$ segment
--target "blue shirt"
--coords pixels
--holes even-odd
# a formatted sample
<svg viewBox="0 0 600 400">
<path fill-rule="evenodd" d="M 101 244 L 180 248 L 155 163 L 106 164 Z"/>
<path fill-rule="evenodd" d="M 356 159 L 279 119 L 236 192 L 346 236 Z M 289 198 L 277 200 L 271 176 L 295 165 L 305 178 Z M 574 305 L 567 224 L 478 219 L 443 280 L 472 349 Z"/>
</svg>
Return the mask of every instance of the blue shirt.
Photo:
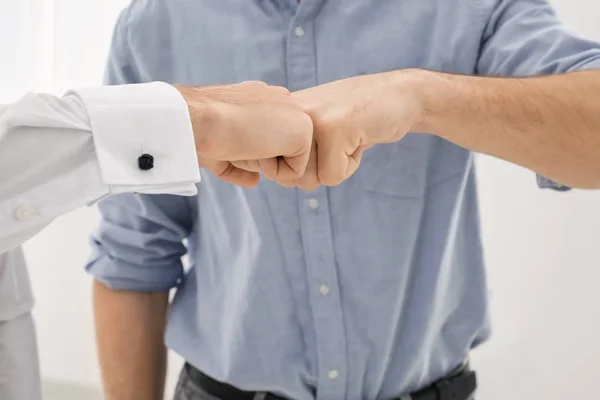
<svg viewBox="0 0 600 400">
<path fill-rule="evenodd" d="M 206 374 L 246 390 L 268 390 L 297 400 L 390 399 L 428 384 L 457 367 L 490 333 L 485 272 L 480 237 L 476 180 L 472 153 L 432 135 L 415 133 L 396 143 L 376 146 L 367 152 L 357 173 L 338 187 L 322 187 L 312 192 L 283 188 L 265 179 L 252 190 L 228 185 L 203 170 L 197 198 L 122 194 L 101 202 L 102 222 L 93 237 L 94 253 L 87 268 L 96 278 L 114 289 L 145 291 L 177 289 L 169 316 L 166 344 Z M 258 80 L 299 90 L 346 77 L 412 67 L 467 74 L 503 76 L 526 76 L 600 67 L 600 45 L 581 39 L 562 27 L 546 0 L 305 0 L 298 5 L 296 0 L 137 0 L 123 12 L 116 27 L 107 74 L 108 84 L 161 80 L 173 83 L 209 85 Z M 186 253 L 185 239 L 192 268 L 184 273 L 181 257 Z"/>
</svg>

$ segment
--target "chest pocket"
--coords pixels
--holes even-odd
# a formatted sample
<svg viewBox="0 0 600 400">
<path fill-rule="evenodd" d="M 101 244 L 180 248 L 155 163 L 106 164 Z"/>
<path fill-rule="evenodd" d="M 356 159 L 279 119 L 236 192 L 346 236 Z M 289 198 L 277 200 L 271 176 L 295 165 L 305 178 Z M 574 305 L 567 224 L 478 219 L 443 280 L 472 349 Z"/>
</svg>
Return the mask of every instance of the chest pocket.
<svg viewBox="0 0 600 400">
<path fill-rule="evenodd" d="M 412 134 L 395 143 L 377 145 L 365 152 L 358 171 L 362 187 L 367 191 L 402 198 L 421 198 L 425 195 L 427 177 L 429 149 L 427 135 Z"/>
</svg>

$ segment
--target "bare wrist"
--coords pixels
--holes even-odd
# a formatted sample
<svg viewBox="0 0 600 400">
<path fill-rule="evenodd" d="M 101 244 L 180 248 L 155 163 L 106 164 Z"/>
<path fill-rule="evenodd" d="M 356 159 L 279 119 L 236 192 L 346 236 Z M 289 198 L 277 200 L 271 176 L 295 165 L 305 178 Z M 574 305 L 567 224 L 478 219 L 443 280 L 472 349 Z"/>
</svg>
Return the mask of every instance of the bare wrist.
<svg viewBox="0 0 600 400">
<path fill-rule="evenodd" d="M 472 95 L 473 91 L 472 78 L 467 76 L 455 75 L 432 71 L 420 70 L 418 79 L 419 83 L 418 97 L 422 108 L 422 120 L 417 129 L 418 132 L 422 132 L 434 134 L 443 137 L 448 133 L 448 126 L 456 123 L 456 121 L 461 119 L 465 109 L 464 101 Z"/>
<path fill-rule="evenodd" d="M 415 69 L 394 70 L 385 74 L 389 75 L 384 79 L 388 82 L 388 86 L 391 90 L 386 96 L 392 99 L 395 108 L 401 107 L 403 111 L 399 114 L 405 119 L 408 118 L 409 120 L 398 121 L 403 128 L 408 128 L 410 132 L 423 132 L 422 127 L 424 123 L 426 110 L 426 97 L 423 92 L 423 86 L 426 80 L 427 71 Z M 406 133 L 405 130 L 402 134 Z"/>
<path fill-rule="evenodd" d="M 189 86 L 173 85 L 180 92 L 188 106 L 189 114 L 193 131 L 196 149 L 199 156 L 214 158 L 218 155 L 218 141 L 213 140 L 215 136 L 213 132 L 217 125 L 218 117 L 217 107 L 214 107 L 214 101 L 204 92 L 204 88 Z"/>
<path fill-rule="evenodd" d="M 407 90 L 409 95 L 415 102 L 416 112 L 411 131 L 423 133 L 435 133 L 437 121 L 441 115 L 439 105 L 444 103 L 444 99 L 450 96 L 451 89 L 448 84 L 448 80 L 446 75 L 438 72 L 420 69 L 410 69 L 400 71 L 399 82 L 398 89 L 406 94 Z"/>
</svg>

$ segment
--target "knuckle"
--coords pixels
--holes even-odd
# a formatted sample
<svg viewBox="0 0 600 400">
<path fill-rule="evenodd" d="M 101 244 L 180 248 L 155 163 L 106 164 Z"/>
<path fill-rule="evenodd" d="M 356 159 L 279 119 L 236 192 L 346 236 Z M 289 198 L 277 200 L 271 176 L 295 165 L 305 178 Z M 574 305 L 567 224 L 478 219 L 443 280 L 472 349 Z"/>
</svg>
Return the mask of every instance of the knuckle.
<svg viewBox="0 0 600 400">
<path fill-rule="evenodd" d="M 297 115 L 296 121 L 294 121 L 294 125 L 299 135 L 303 136 L 308 143 L 312 143 L 313 130 L 314 128 L 313 123 L 311 117 L 303 112 L 299 111 Z"/>
<path fill-rule="evenodd" d="M 336 173 L 329 171 L 320 171 L 319 174 L 319 179 L 322 184 L 326 186 L 336 186 L 343 182 L 344 178 L 343 174 Z"/>
<path fill-rule="evenodd" d="M 307 174 L 300 180 L 298 185 L 301 189 L 311 191 L 316 189 L 320 186 L 321 182 L 319 180 L 318 176 L 315 174 Z"/>
<path fill-rule="evenodd" d="M 312 131 L 314 127 L 313 118 L 312 120 L 311 116 L 306 113 L 302 111 L 300 113 L 300 117 L 302 120 L 303 127 L 305 130 Z"/>
<path fill-rule="evenodd" d="M 291 95 L 290 91 L 286 88 L 282 86 L 270 86 L 271 90 L 275 93 L 282 95 L 289 96 L 291 97 Z"/>
<path fill-rule="evenodd" d="M 297 185 L 298 183 L 298 181 L 302 179 L 302 172 L 300 171 L 296 171 L 290 170 L 286 173 L 285 178 L 291 180 L 292 180 L 296 182 Z"/>
<path fill-rule="evenodd" d="M 299 188 L 306 191 L 312 191 L 316 190 L 319 186 L 320 185 L 312 184 L 302 184 L 298 186 L 300 187 Z"/>
<path fill-rule="evenodd" d="M 297 186 L 297 184 L 295 180 L 277 180 L 276 182 L 281 186 L 287 188 L 292 188 L 296 186 Z"/>
<path fill-rule="evenodd" d="M 317 119 L 313 122 L 314 126 L 314 131 L 317 133 L 322 133 L 327 132 L 328 136 L 331 136 L 339 131 L 339 123 L 335 120 L 328 118 L 321 118 Z"/>
<path fill-rule="evenodd" d="M 309 153 L 313 143 L 313 126 L 309 116 L 303 113 L 298 113 L 295 117 L 288 120 L 287 125 L 289 128 L 289 134 L 293 136 L 297 144 L 297 153 Z"/>
<path fill-rule="evenodd" d="M 261 170 L 260 164 L 259 160 L 248 160 L 247 162 L 249 171 L 258 172 Z"/>
<path fill-rule="evenodd" d="M 245 81 L 240 83 L 241 85 L 256 86 L 260 87 L 264 87 L 268 86 L 265 82 L 257 80 L 248 80 L 250 81 Z"/>
</svg>

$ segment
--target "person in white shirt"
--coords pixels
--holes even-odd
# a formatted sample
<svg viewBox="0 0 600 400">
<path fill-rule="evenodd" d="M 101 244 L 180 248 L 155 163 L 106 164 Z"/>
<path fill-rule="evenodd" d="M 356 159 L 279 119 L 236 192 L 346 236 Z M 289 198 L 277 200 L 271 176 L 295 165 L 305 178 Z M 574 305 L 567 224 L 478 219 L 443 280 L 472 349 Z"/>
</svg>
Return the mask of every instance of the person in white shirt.
<svg viewBox="0 0 600 400">
<path fill-rule="evenodd" d="M 0 400 L 38 400 L 42 398 L 42 394 L 35 325 L 32 313 L 34 302 L 24 256 L 22 249 L 18 247 L 0 255 Z"/>
<path fill-rule="evenodd" d="M 258 183 L 259 174 L 242 168 L 246 165 L 259 165 L 270 177 L 299 178 L 304 174 L 312 143 L 312 121 L 294 101 L 287 89 L 254 82 L 212 87 L 176 87 L 160 82 L 144 84 L 101 87 L 71 91 L 61 98 L 43 94 L 28 94 L 16 103 L 0 107 L 0 254 L 17 246 L 41 230 L 57 216 L 83 205 L 92 203 L 109 194 L 128 192 L 194 195 L 196 191 L 195 183 L 200 180 L 199 165 L 228 182 L 251 187 Z"/>
<path fill-rule="evenodd" d="M 38 400 L 42 397 L 34 321 L 32 317 L 33 300 L 22 249 L 18 246 L 46 226 L 57 216 L 111 194 L 131 192 L 184 195 L 195 195 L 195 183 L 200 180 L 199 165 L 227 181 L 244 187 L 258 184 L 258 173 L 235 167 L 256 165 L 281 178 L 300 178 L 303 174 L 308 160 L 312 139 L 312 124 L 310 119 L 292 99 L 287 89 L 254 82 L 214 87 L 174 87 L 164 83 L 157 82 L 146 84 L 102 87 L 72 91 L 60 98 L 46 94 L 28 94 L 14 104 L 0 106 L 0 400 Z"/>
</svg>

